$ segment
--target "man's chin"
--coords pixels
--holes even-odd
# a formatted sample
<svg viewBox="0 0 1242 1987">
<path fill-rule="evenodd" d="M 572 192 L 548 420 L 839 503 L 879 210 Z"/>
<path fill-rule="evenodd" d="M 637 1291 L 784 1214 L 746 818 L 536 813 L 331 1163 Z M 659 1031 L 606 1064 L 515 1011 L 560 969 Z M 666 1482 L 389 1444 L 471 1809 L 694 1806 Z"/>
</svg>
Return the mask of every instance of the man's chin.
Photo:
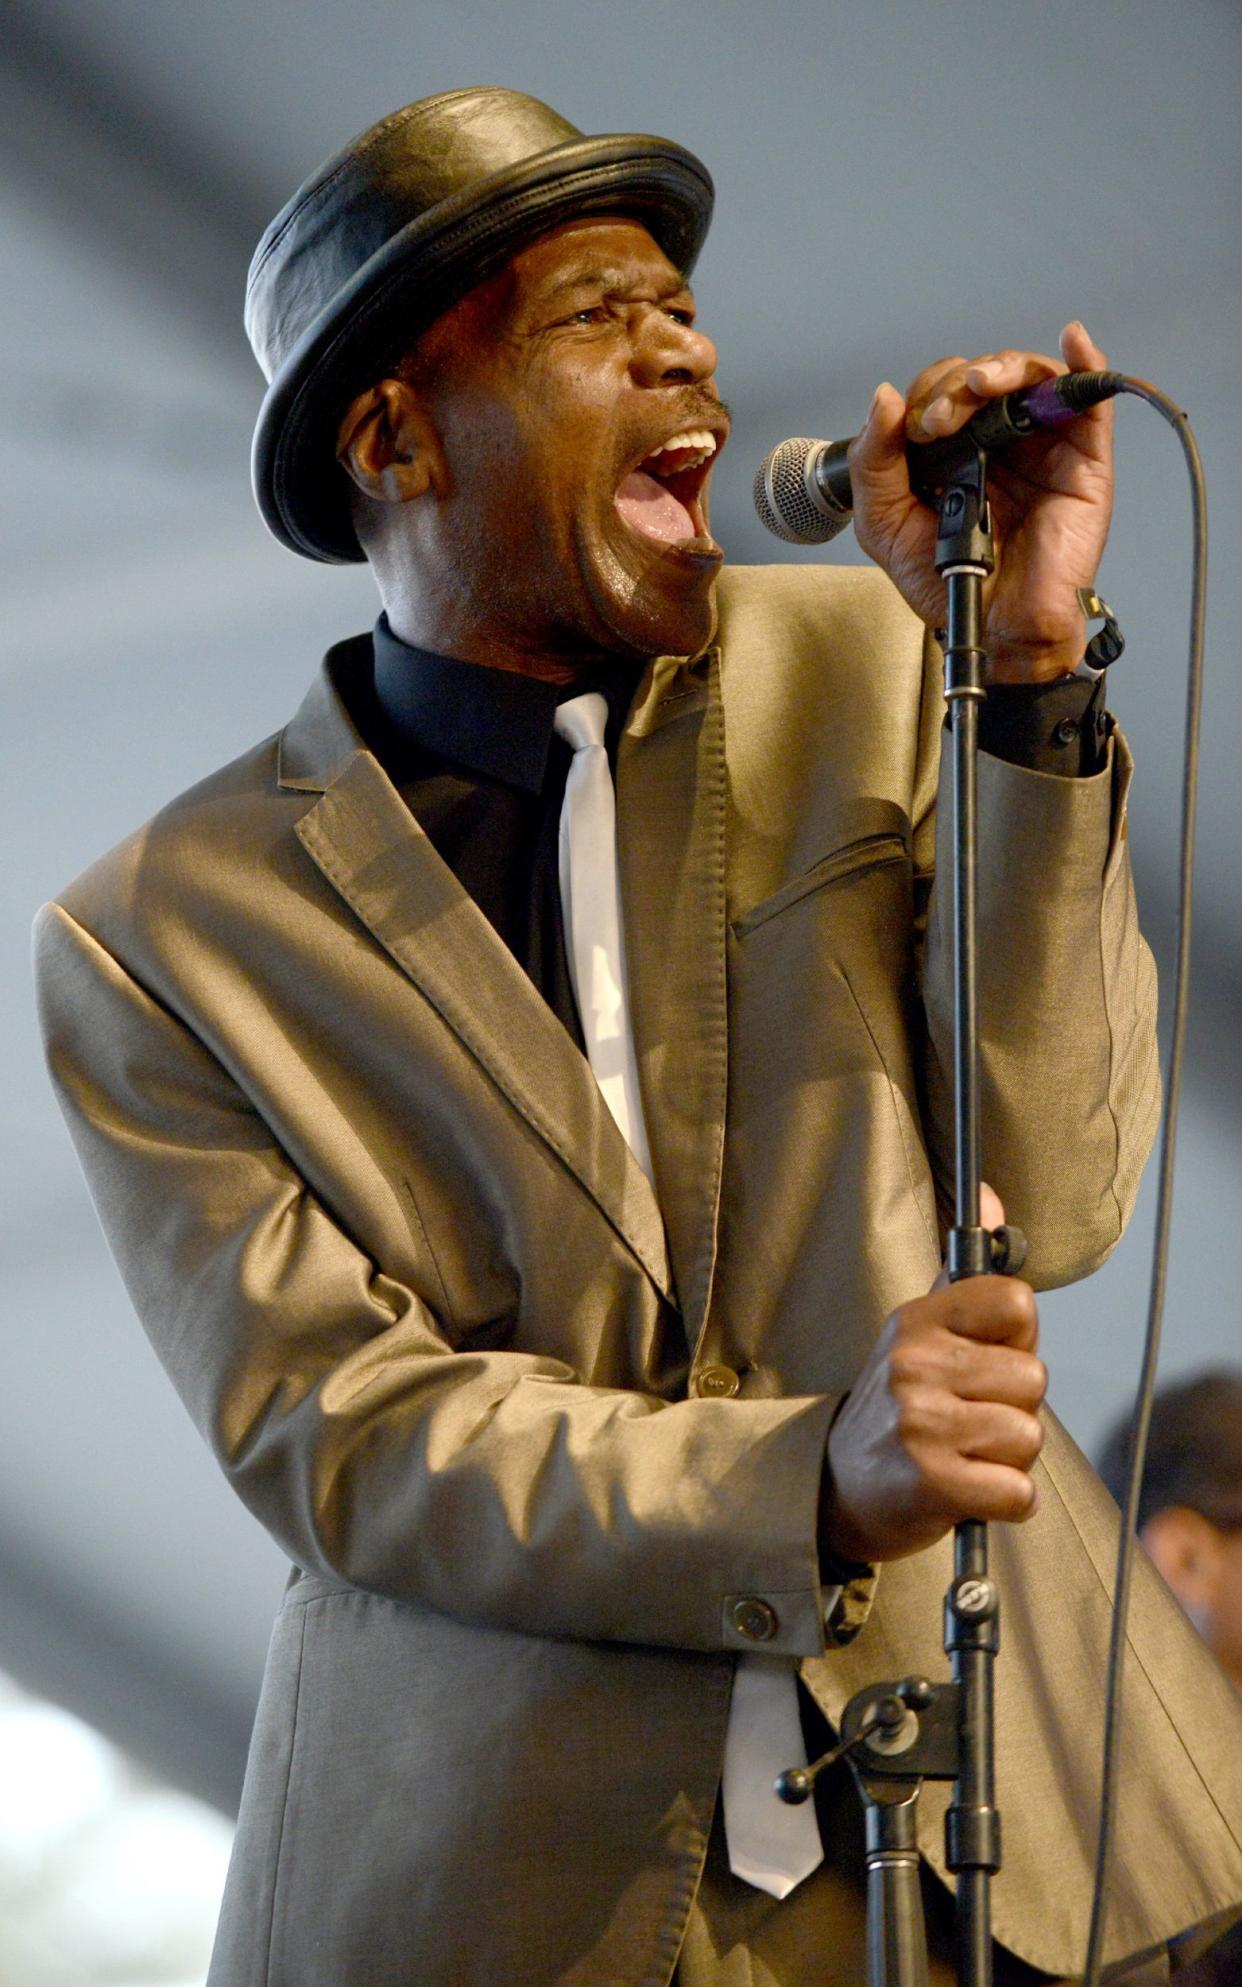
<svg viewBox="0 0 1242 1987">
<path fill-rule="evenodd" d="M 644 547 L 635 571 L 627 565 L 624 584 L 618 584 L 620 574 L 610 573 L 608 621 L 630 656 L 643 659 L 658 655 L 696 656 L 712 641 L 716 625 L 715 582 L 722 563 L 720 549 L 709 541 L 696 541 L 693 547 Z"/>
<path fill-rule="evenodd" d="M 626 648 L 633 658 L 645 660 L 657 656 L 695 657 L 711 643 L 716 627 L 714 591 L 710 590 L 705 598 L 675 613 L 653 614 L 636 624 L 632 621 L 622 632 Z"/>
</svg>

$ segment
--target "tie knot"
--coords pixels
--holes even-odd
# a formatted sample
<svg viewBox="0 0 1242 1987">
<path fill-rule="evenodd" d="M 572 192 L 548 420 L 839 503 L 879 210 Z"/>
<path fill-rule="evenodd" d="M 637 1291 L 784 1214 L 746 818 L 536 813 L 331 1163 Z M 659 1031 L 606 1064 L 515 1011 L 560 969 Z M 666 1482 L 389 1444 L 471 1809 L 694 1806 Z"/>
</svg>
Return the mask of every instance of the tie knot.
<svg viewBox="0 0 1242 1987">
<path fill-rule="evenodd" d="M 604 746 L 607 719 L 607 702 L 599 691 L 584 693 L 559 705 L 555 714 L 554 727 L 556 734 L 569 743 L 576 753 L 590 746 Z"/>
</svg>

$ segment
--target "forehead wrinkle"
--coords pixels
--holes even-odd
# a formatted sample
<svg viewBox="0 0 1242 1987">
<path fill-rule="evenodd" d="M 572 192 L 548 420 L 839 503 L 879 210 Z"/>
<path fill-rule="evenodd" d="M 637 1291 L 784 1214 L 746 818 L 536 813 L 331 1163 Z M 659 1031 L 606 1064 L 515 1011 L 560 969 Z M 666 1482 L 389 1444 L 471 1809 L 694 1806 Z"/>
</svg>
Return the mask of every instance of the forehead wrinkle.
<svg viewBox="0 0 1242 1987">
<path fill-rule="evenodd" d="M 591 268 L 584 270 L 573 270 L 552 281 L 550 291 L 553 296 L 581 287 L 597 288 L 609 291 L 622 287 L 625 280 L 624 272 L 617 268 Z"/>
<path fill-rule="evenodd" d="M 581 289 L 597 290 L 606 296 L 621 295 L 649 280 L 647 271 L 613 266 L 570 272 L 553 281 L 548 287 L 548 295 L 553 298 Z M 670 270 L 667 278 L 661 273 L 657 280 L 656 289 L 663 295 L 689 294 L 689 287 L 675 270 Z"/>
</svg>

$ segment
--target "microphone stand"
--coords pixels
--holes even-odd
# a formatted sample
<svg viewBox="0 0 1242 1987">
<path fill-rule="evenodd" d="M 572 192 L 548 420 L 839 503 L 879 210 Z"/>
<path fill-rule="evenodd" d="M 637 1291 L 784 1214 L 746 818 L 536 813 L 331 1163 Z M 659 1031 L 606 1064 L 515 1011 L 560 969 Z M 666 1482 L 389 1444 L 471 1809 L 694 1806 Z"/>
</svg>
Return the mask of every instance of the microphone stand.
<svg viewBox="0 0 1242 1987">
<path fill-rule="evenodd" d="M 1016 1236 L 994 1237 L 981 1227 L 976 920 L 977 880 L 977 733 L 986 657 L 981 645 L 982 583 L 995 567 L 986 490 L 986 456 L 977 443 L 963 444 L 955 473 L 946 482 L 939 505 L 936 569 L 947 581 L 948 609 L 944 661 L 952 756 L 954 1020 L 955 1219 L 948 1238 L 947 1263 L 950 1280 L 993 1272 L 1001 1254 L 1004 1268 L 1015 1268 Z M 946 1863 L 957 1876 L 956 1914 L 959 1987 L 991 1987 L 990 1879 L 1000 1865 L 1000 1820 L 994 1801 L 993 1663 L 999 1644 L 999 1597 L 988 1572 L 987 1525 L 967 1520 L 955 1528 L 955 1576 L 947 1597 L 945 1644 L 959 1696 L 958 1759 L 953 1803 L 946 1814 Z"/>
<path fill-rule="evenodd" d="M 945 1598 L 945 1643 L 953 1681 L 935 1685 L 922 1678 L 876 1684 L 857 1694 L 844 1709 L 841 1743 L 811 1767 L 789 1770 L 776 1783 L 782 1799 L 798 1803 L 809 1797 L 818 1772 L 848 1756 L 866 1809 L 868 1987 L 928 1987 L 927 1953 L 917 1858 L 916 1803 L 923 1778 L 954 1781 L 954 1798 L 946 1816 L 946 1863 L 956 1876 L 957 1978 L 960 1987 L 992 1987 L 990 1878 L 1001 1865 L 1000 1820 L 994 1797 L 993 1663 L 999 1644 L 999 1596 L 988 1571 L 987 1525 L 967 1520 L 955 1529 L 954 1576 Z M 952 770 L 955 1219 L 947 1241 L 949 1279 L 1018 1271 L 1025 1256 L 1025 1239 L 1015 1227 L 988 1231 L 981 1226 L 976 943 L 978 709 L 985 696 L 981 600 L 983 580 L 995 569 L 986 487 L 986 454 L 976 438 L 964 433 L 945 446 L 935 565 L 947 584 L 948 605 L 944 652 Z"/>
</svg>

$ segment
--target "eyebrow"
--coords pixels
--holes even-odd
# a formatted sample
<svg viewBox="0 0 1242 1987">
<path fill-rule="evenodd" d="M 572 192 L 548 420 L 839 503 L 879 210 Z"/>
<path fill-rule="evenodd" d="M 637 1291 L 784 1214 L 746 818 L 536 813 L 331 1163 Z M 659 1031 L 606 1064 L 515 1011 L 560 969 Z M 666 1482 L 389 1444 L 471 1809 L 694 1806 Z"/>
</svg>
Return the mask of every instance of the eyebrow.
<svg viewBox="0 0 1242 1987">
<path fill-rule="evenodd" d="M 583 289 L 599 290 L 608 295 L 623 290 L 634 280 L 633 273 L 615 267 L 575 272 L 561 278 L 550 286 L 548 296 L 554 299 L 562 295 Z M 690 294 L 690 285 L 681 279 L 664 294 L 671 295 Z"/>
</svg>

